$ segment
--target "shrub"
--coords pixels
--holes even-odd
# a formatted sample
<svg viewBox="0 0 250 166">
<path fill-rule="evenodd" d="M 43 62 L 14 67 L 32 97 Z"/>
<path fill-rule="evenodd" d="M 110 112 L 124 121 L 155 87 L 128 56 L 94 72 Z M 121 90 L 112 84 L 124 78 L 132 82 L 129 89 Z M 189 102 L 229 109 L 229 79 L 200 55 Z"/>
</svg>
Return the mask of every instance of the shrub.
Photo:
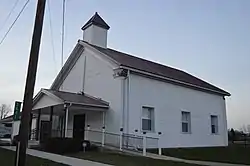
<svg viewBox="0 0 250 166">
<path fill-rule="evenodd" d="M 43 150 L 48 152 L 60 154 L 71 153 L 78 152 L 84 149 L 82 147 L 83 140 L 74 138 L 49 138 L 41 145 Z M 87 142 L 87 146 L 85 150 L 88 150 L 90 146 L 90 142 L 88 140 Z"/>
<path fill-rule="evenodd" d="M 11 134 L 6 134 L 2 137 L 5 138 L 11 138 Z"/>
<path fill-rule="evenodd" d="M 15 135 L 11 141 L 12 146 L 16 146 L 18 142 L 19 138 L 19 135 Z"/>
</svg>

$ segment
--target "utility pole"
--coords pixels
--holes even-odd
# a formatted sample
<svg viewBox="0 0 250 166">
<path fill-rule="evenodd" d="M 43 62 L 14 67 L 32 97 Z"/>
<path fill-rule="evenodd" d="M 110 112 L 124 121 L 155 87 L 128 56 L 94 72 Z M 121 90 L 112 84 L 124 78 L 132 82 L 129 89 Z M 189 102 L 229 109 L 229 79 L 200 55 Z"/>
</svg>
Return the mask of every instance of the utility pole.
<svg viewBox="0 0 250 166">
<path fill-rule="evenodd" d="M 29 123 L 30 117 L 31 119 L 30 114 L 32 110 L 33 98 L 35 81 L 36 79 L 37 68 L 39 53 L 41 38 L 43 24 L 44 16 L 44 12 L 45 8 L 46 0 L 38 0 L 37 6 L 36 13 L 34 28 L 33 32 L 31 48 L 30 53 L 29 62 L 26 80 L 26 84 L 25 88 L 23 105 L 19 135 L 19 139 L 18 144 L 16 150 L 16 161 L 15 166 L 25 166 L 26 160 L 26 152 L 28 140 Z"/>
</svg>

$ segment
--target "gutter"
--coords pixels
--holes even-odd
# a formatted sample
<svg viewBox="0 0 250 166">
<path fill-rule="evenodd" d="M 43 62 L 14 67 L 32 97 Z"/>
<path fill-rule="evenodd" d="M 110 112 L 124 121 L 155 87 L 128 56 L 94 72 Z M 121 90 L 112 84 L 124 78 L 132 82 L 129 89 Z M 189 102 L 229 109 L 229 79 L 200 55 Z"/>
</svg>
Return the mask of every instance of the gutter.
<svg viewBox="0 0 250 166">
<path fill-rule="evenodd" d="M 95 107 L 108 109 L 110 107 L 108 106 L 93 104 L 79 103 L 76 102 L 64 101 L 65 104 L 70 104 L 70 106 L 73 105 L 86 106 L 91 107 Z"/>
</svg>

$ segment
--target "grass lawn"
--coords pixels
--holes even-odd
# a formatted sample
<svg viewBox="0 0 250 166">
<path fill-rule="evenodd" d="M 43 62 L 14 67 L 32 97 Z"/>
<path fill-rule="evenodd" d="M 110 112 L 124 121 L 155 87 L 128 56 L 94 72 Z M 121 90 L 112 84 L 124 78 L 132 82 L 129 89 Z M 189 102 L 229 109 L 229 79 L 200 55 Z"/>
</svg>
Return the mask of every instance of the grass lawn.
<svg viewBox="0 0 250 166">
<path fill-rule="evenodd" d="M 31 156 L 28 155 L 27 158 L 26 162 L 26 166 L 65 166 L 67 165 L 57 163 L 47 160 L 46 160 L 39 158 Z M 12 166 L 14 165 L 15 157 L 15 152 L 13 151 L 8 150 L 1 148 L 0 149 L 0 165 L 3 166 Z"/>
<path fill-rule="evenodd" d="M 229 163 L 233 163 L 250 164 L 250 146 L 246 147 L 243 146 L 245 145 L 230 145 L 227 147 L 219 147 L 199 148 L 187 148 L 167 149 L 163 149 L 163 154 L 169 156 L 177 157 L 185 159 L 190 159 L 208 161 L 215 161 Z"/>
<path fill-rule="evenodd" d="M 196 165 L 188 164 L 176 162 L 161 160 L 157 160 L 149 158 L 137 156 L 133 156 L 127 155 L 121 153 L 117 153 L 110 151 L 106 150 L 102 152 L 95 151 L 87 152 L 80 152 L 76 154 L 72 154 L 68 156 L 70 156 L 83 159 L 100 162 L 113 165 L 120 166 L 167 166 L 198 166 Z"/>
</svg>

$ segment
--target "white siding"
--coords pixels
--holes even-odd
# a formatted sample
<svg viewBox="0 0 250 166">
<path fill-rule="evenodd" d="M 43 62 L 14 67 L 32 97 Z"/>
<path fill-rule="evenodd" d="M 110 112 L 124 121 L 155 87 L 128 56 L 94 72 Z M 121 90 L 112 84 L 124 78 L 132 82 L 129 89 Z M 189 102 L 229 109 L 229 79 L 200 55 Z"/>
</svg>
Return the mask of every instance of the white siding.
<svg viewBox="0 0 250 166">
<path fill-rule="evenodd" d="M 81 55 L 73 67 L 70 72 L 65 79 L 59 89 L 62 91 L 77 93 L 83 90 L 82 88 L 83 82 L 84 63 L 84 57 L 85 56 Z"/>
<path fill-rule="evenodd" d="M 18 135 L 19 131 L 20 123 L 20 119 L 19 121 L 13 121 L 12 125 L 12 129 L 11 138 L 14 139 L 12 138 L 16 135 Z M 36 127 L 36 119 L 32 119 L 32 122 L 31 129 L 35 129 Z"/>
<path fill-rule="evenodd" d="M 94 111 L 79 110 L 81 109 L 77 110 L 70 110 L 69 113 L 68 126 L 68 130 L 66 136 L 69 137 L 73 137 L 73 132 L 74 116 L 78 114 L 85 114 L 85 126 L 90 125 L 90 130 L 95 130 L 102 131 L 103 122 L 102 119 L 102 112 Z M 99 131 L 96 136 L 98 137 L 96 138 L 92 137 L 88 137 L 93 141 L 101 141 L 101 134 Z M 90 134 L 93 134 L 95 132 L 90 132 Z M 86 137 L 86 133 L 85 131 L 85 135 Z"/>
<path fill-rule="evenodd" d="M 107 46 L 107 32 L 109 32 L 105 29 L 94 25 L 91 25 L 91 26 L 84 30 L 83 39 L 85 41 L 89 43 L 97 46 L 106 48 Z"/>
<path fill-rule="evenodd" d="M 178 86 L 131 74 L 130 77 L 130 97 L 129 104 L 130 108 L 129 117 L 129 129 L 132 134 L 136 128 L 141 132 L 141 112 L 142 106 L 154 107 L 155 123 L 155 132 L 148 133 L 149 136 L 157 136 L 156 132 L 162 132 L 162 135 L 160 139 L 160 143 L 162 147 L 184 147 L 207 146 L 224 146 L 228 145 L 227 136 L 226 111 L 225 106 L 225 101 L 222 96 L 219 96 L 198 91 Z M 183 134 L 181 131 L 181 111 L 187 111 L 191 113 L 191 134 Z M 218 115 L 219 123 L 219 135 L 212 135 L 211 132 L 210 115 Z"/>
<path fill-rule="evenodd" d="M 14 121 L 12 125 L 12 133 L 11 138 L 14 139 L 12 138 L 16 135 L 18 135 L 19 131 L 20 121 Z"/>
<path fill-rule="evenodd" d="M 121 126 L 121 112 L 122 114 L 121 107 L 121 80 L 119 79 L 114 79 L 113 74 L 113 69 L 111 64 L 106 60 L 105 60 L 100 56 L 95 55 L 95 53 L 89 50 L 86 50 L 85 54 L 87 55 L 86 72 L 85 84 L 85 88 L 84 92 L 93 96 L 98 97 L 110 103 L 110 108 L 106 113 L 105 122 L 106 120 L 106 127 L 108 131 L 113 132 L 118 132 Z"/>
<path fill-rule="evenodd" d="M 32 110 L 35 110 L 48 107 L 55 105 L 61 104 L 62 102 L 56 100 L 50 99 L 52 98 L 44 94 L 43 95 L 37 103 L 33 106 Z"/>
<path fill-rule="evenodd" d="M 117 79 L 114 79 L 113 74 L 113 64 L 97 53 L 92 51 L 86 47 L 85 50 L 80 57 L 64 81 L 62 87 L 61 85 L 60 90 L 65 91 L 72 92 L 76 93 L 82 91 L 83 85 L 83 80 L 85 80 L 84 85 L 84 92 L 88 94 L 97 98 L 100 98 L 110 103 L 110 108 L 107 112 L 105 117 L 106 119 L 106 127 L 108 131 L 113 132 L 118 132 L 121 126 L 121 113 L 120 115 L 121 109 L 121 80 Z M 68 125 L 72 128 L 73 121 Z M 84 69 L 86 68 L 85 74 L 85 79 L 83 79 L 84 75 Z M 86 58 L 86 67 L 84 66 L 84 62 Z M 73 117 L 68 117 L 71 118 Z"/>
</svg>

